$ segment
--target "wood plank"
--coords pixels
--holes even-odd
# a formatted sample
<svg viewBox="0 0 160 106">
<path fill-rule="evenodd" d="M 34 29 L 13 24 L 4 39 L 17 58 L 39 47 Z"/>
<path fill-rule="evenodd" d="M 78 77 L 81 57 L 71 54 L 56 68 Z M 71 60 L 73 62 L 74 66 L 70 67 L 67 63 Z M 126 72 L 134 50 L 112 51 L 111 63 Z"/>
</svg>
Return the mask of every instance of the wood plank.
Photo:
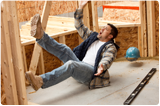
<svg viewBox="0 0 160 106">
<path fill-rule="evenodd" d="M 7 20 L 6 16 L 7 18 L 6 8 L 3 7 L 7 4 L 6 3 L 4 0 L 1 5 L 2 6 L 1 9 L 1 50 L 4 52 L 1 52 L 1 57 L 2 71 L 2 75 L 4 83 L 5 93 L 7 105 L 17 105 L 19 104 L 18 101 L 17 91 L 15 79 L 13 63 L 12 60 L 13 60 L 12 55 L 11 46 L 9 37 L 9 33 L 7 32 L 9 32 Z"/>
<path fill-rule="evenodd" d="M 29 70 L 33 72 L 35 75 L 38 63 L 38 59 L 39 61 L 40 59 L 40 64 L 43 65 L 44 65 L 43 60 L 43 58 L 41 57 L 39 60 L 39 55 L 40 56 L 43 56 L 39 54 L 44 54 L 40 52 L 42 52 L 42 50 L 41 46 L 38 45 L 36 41 L 35 45 L 32 57 L 30 66 Z M 45 31 L 48 19 L 51 7 L 52 1 L 45 1 L 44 9 L 43 10 L 41 22 L 42 22 L 42 27 L 44 31 Z M 40 67 L 42 68 L 44 68 L 44 66 Z M 45 69 L 41 69 L 43 70 Z"/>
<path fill-rule="evenodd" d="M 84 8 L 83 11 L 83 21 L 84 25 L 90 29 L 90 23 L 89 14 L 89 10 L 88 3 L 87 3 Z"/>
<path fill-rule="evenodd" d="M 31 63 L 30 64 L 29 71 L 32 71 L 33 74 L 36 74 L 37 67 L 39 59 L 39 57 L 41 53 L 42 48 L 40 46 L 38 43 L 35 43 L 35 46 L 33 51 L 37 51 L 33 53 L 32 56 Z"/>
<path fill-rule="evenodd" d="M 9 9 L 8 16 L 8 20 L 9 32 L 12 49 L 12 52 L 14 67 L 16 81 L 17 91 L 19 103 L 21 105 L 26 105 L 27 103 L 26 88 L 25 83 L 24 72 L 24 68 L 22 56 L 22 51 L 20 39 L 20 35 L 19 26 L 17 10 L 17 6 L 15 1 L 9 1 L 7 6 L 9 6 L 8 9 Z"/>
<path fill-rule="evenodd" d="M 44 8 L 42 14 L 41 23 L 42 21 L 42 27 L 44 31 L 46 28 L 49 15 L 52 3 L 52 1 L 45 1 Z"/>
<path fill-rule="evenodd" d="M 45 72 L 44 65 L 43 52 L 40 52 L 40 61 L 38 63 L 38 67 L 37 67 L 39 71 L 39 74 L 44 74 Z"/>
<path fill-rule="evenodd" d="M 155 37 L 155 12 L 154 1 L 147 1 L 147 24 L 148 38 L 148 56 L 151 57 L 155 56 L 156 54 L 156 44 L 155 40 L 156 42 Z"/>
<path fill-rule="evenodd" d="M 146 29 L 147 31 L 146 26 L 146 12 L 145 1 L 139 1 L 140 5 L 140 14 L 141 28 L 141 33 L 142 47 L 140 51 L 142 52 L 142 57 L 147 57 L 147 48 L 148 50 L 147 41 L 147 34 Z"/>
<path fill-rule="evenodd" d="M 59 43 L 66 44 L 65 37 L 66 36 L 60 36 L 59 39 Z M 61 60 L 61 65 L 63 65 L 63 62 Z"/>
<path fill-rule="evenodd" d="M 138 48 L 140 52 L 140 56 L 142 57 L 142 42 L 141 31 L 141 27 L 139 25 L 138 30 Z"/>
<path fill-rule="evenodd" d="M 27 59 L 26 61 L 26 55 L 25 46 L 22 45 L 22 49 L 23 59 L 24 68 L 24 72 L 27 72 L 28 70 L 27 65 L 27 61 L 26 63 Z M 29 85 L 29 83 L 27 79 L 25 77 L 25 81 L 26 85 Z"/>
<path fill-rule="evenodd" d="M 51 36 L 52 38 L 56 38 L 62 36 L 69 35 L 75 33 L 77 33 L 77 30 L 70 30 L 72 31 L 61 32 L 56 34 L 48 35 Z M 25 45 L 34 44 L 35 40 L 31 40 L 23 42 L 22 41 L 22 45 Z"/>
<path fill-rule="evenodd" d="M 98 18 L 97 7 L 97 1 L 91 1 L 92 8 L 92 12 L 93 26 L 93 31 L 99 32 Z"/>
<path fill-rule="evenodd" d="M 59 43 L 66 44 L 65 40 L 65 36 L 60 36 L 59 39 Z"/>
</svg>

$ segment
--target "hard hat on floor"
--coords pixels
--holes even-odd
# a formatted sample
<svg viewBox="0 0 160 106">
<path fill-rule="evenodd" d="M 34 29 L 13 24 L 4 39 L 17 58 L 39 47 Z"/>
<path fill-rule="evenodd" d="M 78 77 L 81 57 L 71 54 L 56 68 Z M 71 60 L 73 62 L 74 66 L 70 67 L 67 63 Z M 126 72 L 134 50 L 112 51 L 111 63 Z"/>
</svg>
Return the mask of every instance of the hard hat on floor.
<svg viewBox="0 0 160 106">
<path fill-rule="evenodd" d="M 127 49 L 129 50 L 126 51 L 126 56 L 125 56 L 128 61 L 133 61 L 137 60 L 140 56 L 140 54 L 139 50 L 135 47 L 131 47 Z"/>
</svg>

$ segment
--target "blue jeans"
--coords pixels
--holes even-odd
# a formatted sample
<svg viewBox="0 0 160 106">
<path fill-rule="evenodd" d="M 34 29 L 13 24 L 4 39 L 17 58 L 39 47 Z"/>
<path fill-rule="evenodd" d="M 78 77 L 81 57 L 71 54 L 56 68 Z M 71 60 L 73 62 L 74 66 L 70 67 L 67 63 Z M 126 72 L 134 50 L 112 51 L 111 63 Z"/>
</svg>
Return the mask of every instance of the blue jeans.
<svg viewBox="0 0 160 106">
<path fill-rule="evenodd" d="M 89 83 L 92 79 L 93 74 L 94 74 L 93 70 L 94 68 L 93 66 L 83 62 L 79 60 L 70 48 L 64 44 L 61 44 L 59 43 L 55 40 L 49 36 L 47 35 L 49 34 L 44 33 L 43 37 L 40 39 L 36 39 L 37 43 L 46 50 L 50 53 L 57 57 L 62 61 L 63 61 L 64 65 L 60 66 L 60 67 L 55 69 L 50 72 L 40 75 L 41 76 L 43 80 L 43 84 L 41 88 L 46 88 L 59 83 L 62 81 L 63 81 L 71 76 L 79 82 L 86 84 L 90 84 Z"/>
</svg>

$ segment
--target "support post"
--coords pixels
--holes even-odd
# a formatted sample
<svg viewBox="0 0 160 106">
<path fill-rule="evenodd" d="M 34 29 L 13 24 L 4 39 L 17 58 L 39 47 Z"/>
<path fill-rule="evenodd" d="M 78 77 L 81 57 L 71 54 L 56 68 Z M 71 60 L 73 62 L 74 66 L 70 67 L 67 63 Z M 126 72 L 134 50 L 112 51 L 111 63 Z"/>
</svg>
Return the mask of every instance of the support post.
<svg viewBox="0 0 160 106">
<path fill-rule="evenodd" d="M 155 32 L 155 14 L 154 1 L 146 1 L 147 3 L 147 24 L 148 38 L 148 57 L 152 57 L 156 55 L 156 47 Z"/>
<path fill-rule="evenodd" d="M 142 42 L 141 31 L 141 27 L 139 25 L 138 30 L 138 48 L 140 52 L 140 56 L 142 57 Z"/>
<path fill-rule="evenodd" d="M 20 38 L 19 26 L 17 12 L 16 2 L 14 1 L 3 1 L 4 5 L 4 10 L 3 8 L 4 15 L 3 13 L 4 30 L 5 28 L 4 34 L 6 38 L 7 36 L 9 40 L 8 41 L 6 46 L 8 47 L 9 46 L 8 42 L 10 42 L 10 45 L 12 53 L 12 57 L 10 59 L 8 56 L 9 62 L 10 60 L 12 64 L 13 62 L 13 67 L 14 71 L 16 84 L 13 83 L 8 82 L 9 80 L 5 83 L 9 83 L 10 84 L 10 88 L 14 87 L 16 85 L 16 91 L 14 92 L 15 94 L 13 98 L 16 99 L 16 94 L 18 97 L 18 104 L 21 105 L 26 105 L 28 104 L 27 100 L 26 91 L 25 82 L 24 73 L 24 69 L 22 56 L 22 52 Z M 10 77 L 12 82 L 12 79 L 14 82 L 14 78 L 11 76 L 3 75 L 8 78 Z M 4 69 L 4 71 L 12 71 L 13 74 L 13 70 L 10 70 Z M 6 89 L 6 91 L 7 93 L 9 88 Z M 8 95 L 6 95 L 6 98 L 8 98 Z M 9 54 L 4 54 L 7 55 Z M 11 97 L 10 99 L 12 99 Z"/>
<path fill-rule="evenodd" d="M 146 21 L 147 23 L 146 18 L 146 8 L 145 3 L 146 5 L 145 1 L 139 1 L 140 5 L 139 4 L 140 8 L 140 14 L 141 28 L 141 43 L 138 44 L 142 44 L 141 47 L 139 45 L 140 49 L 142 58 L 143 57 L 147 57 L 147 47 L 148 49 L 147 44 L 147 34 L 146 29 L 147 31 L 146 25 Z"/>
<path fill-rule="evenodd" d="M 99 32 L 98 18 L 97 7 L 97 1 L 91 1 L 92 8 L 92 12 L 93 26 L 93 31 Z"/>
</svg>

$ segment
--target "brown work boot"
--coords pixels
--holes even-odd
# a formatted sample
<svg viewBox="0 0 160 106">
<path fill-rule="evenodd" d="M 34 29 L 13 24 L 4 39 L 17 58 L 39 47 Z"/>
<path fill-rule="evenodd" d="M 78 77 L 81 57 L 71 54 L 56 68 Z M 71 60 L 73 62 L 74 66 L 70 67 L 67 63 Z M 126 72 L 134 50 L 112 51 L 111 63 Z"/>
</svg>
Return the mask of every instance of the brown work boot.
<svg viewBox="0 0 160 106">
<path fill-rule="evenodd" d="M 41 18 L 39 14 L 35 14 L 37 15 L 34 15 L 31 21 L 31 33 L 30 31 L 31 35 L 31 36 L 35 37 L 37 39 L 41 39 L 44 33 L 44 32 L 41 25 Z"/>
<path fill-rule="evenodd" d="M 26 74 L 26 77 L 30 83 L 34 90 L 36 90 L 37 91 L 40 87 L 41 89 L 41 87 L 43 84 L 43 78 L 42 80 L 41 76 L 38 76 L 34 75 L 31 71 L 27 71 L 29 72 L 26 72 L 25 76 Z"/>
</svg>

